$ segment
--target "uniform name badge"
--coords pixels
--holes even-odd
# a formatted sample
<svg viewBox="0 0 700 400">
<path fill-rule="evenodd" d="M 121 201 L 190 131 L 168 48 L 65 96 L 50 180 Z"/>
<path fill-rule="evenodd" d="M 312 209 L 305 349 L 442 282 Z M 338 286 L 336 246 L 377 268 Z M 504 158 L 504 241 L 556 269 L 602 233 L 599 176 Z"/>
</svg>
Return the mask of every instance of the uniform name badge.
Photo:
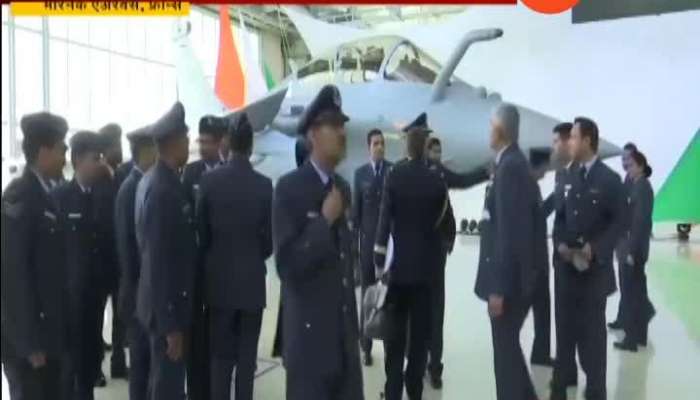
<svg viewBox="0 0 700 400">
<path fill-rule="evenodd" d="M 567 197 L 568 197 L 568 194 L 572 187 L 572 185 L 570 184 L 566 184 L 564 187 L 564 196 Z"/>
</svg>

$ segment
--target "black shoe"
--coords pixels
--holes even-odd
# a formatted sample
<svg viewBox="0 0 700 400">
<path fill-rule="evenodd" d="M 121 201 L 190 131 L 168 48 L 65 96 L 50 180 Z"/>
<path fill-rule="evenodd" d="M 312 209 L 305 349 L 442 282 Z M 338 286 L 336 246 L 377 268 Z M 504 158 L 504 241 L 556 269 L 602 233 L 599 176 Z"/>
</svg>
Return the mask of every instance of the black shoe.
<svg viewBox="0 0 700 400">
<path fill-rule="evenodd" d="M 103 372 L 100 370 L 98 377 L 95 384 L 96 387 L 102 388 L 106 387 L 107 383 L 106 378 Z"/>
<path fill-rule="evenodd" d="M 551 357 L 541 358 L 537 357 L 539 358 L 531 358 L 531 364 L 540 366 L 549 367 L 553 367 L 554 365 L 554 361 Z"/>
<path fill-rule="evenodd" d="M 616 349 L 626 351 L 637 352 L 638 350 L 637 343 L 636 343 L 632 341 L 624 340 L 620 342 L 616 342 L 613 344 Z"/>
<path fill-rule="evenodd" d="M 566 389 L 556 389 L 552 388 L 550 395 L 549 400 L 567 400 L 567 396 Z"/>
<path fill-rule="evenodd" d="M 563 390 L 566 390 L 566 388 L 576 387 L 578 386 L 577 377 L 574 377 L 567 380 L 566 379 L 565 385 L 565 389 Z M 550 382 L 550 388 L 552 388 L 552 392 L 553 391 L 557 390 L 554 388 L 558 387 L 555 383 L 553 379 Z"/>
<path fill-rule="evenodd" d="M 373 364 L 373 359 L 371 353 L 365 352 L 364 355 L 363 360 L 363 364 L 368 367 L 372 366 Z"/>
<path fill-rule="evenodd" d="M 607 324 L 608 328 L 612 330 L 622 330 L 623 328 L 622 323 L 619 321 L 617 320 L 613 322 Z"/>
<path fill-rule="evenodd" d="M 437 390 L 441 390 L 443 386 L 443 382 L 441 376 L 430 374 L 430 383 L 433 389 Z"/>
</svg>

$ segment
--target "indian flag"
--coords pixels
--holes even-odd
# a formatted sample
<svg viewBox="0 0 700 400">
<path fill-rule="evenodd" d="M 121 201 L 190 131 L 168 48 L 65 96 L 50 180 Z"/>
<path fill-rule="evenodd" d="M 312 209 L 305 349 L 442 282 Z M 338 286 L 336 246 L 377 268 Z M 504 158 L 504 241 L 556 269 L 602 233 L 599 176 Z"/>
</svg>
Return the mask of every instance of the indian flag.
<svg viewBox="0 0 700 400">
<path fill-rule="evenodd" d="M 268 66 L 261 63 L 252 35 L 247 29 L 242 13 L 238 13 L 241 24 L 240 30 L 233 28 L 230 22 L 229 7 L 222 4 L 219 8 L 220 26 L 220 37 L 218 58 L 215 82 L 215 91 L 220 100 L 230 109 L 237 109 L 245 106 L 265 96 L 270 88 L 276 85 Z"/>
</svg>

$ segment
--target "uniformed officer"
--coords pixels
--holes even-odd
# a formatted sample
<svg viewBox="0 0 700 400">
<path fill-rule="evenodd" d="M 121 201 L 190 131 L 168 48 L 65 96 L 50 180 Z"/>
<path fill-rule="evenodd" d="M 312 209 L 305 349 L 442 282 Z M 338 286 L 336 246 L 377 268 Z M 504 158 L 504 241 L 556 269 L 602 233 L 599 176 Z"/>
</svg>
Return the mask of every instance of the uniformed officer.
<svg viewBox="0 0 700 400">
<path fill-rule="evenodd" d="M 15 400 L 38 399 L 53 400 L 61 392 L 62 358 L 65 352 L 67 310 L 65 309 L 66 299 L 65 237 L 55 203 L 49 195 L 49 180 L 60 178 L 65 162 L 66 147 L 64 140 L 68 127 L 64 118 L 45 112 L 24 115 L 19 123 L 24 135 L 22 147 L 26 162 L 26 167 L 22 175 L 9 184 L 2 196 L 1 231 L 1 289 L 2 321 L 1 325 L 2 361 L 9 386 L 10 399 Z"/>
<path fill-rule="evenodd" d="M 201 268 L 197 268 L 193 296 L 193 322 L 189 339 L 187 367 L 187 383 L 189 400 L 210 400 L 210 387 L 209 330 L 209 312 L 205 305 L 205 291 L 204 272 Z M 199 150 L 201 159 L 187 164 L 182 175 L 182 181 L 189 198 L 196 217 L 196 212 L 199 195 L 199 186 L 202 175 L 222 165 L 224 157 L 219 153 L 223 136 L 228 126 L 226 119 L 209 115 L 200 118 L 199 127 Z"/>
<path fill-rule="evenodd" d="M 225 166 L 203 175 L 200 185 L 200 198 L 197 211 L 200 243 L 204 261 L 206 303 L 210 311 L 211 400 L 231 400 L 231 378 L 235 368 L 235 398 L 241 400 L 252 400 L 254 377 L 256 366 L 258 342 L 266 296 L 265 282 L 266 270 L 265 260 L 272 254 L 272 236 L 271 217 L 273 188 L 271 180 L 254 170 L 249 160 L 253 144 L 253 130 L 244 112 L 228 127 L 232 156 L 230 162 Z"/>
<path fill-rule="evenodd" d="M 100 222 L 101 238 L 99 245 L 101 249 L 102 267 L 103 272 L 101 281 L 102 293 L 101 300 L 102 304 L 100 317 L 98 324 L 97 334 L 102 344 L 102 328 L 104 321 L 104 312 L 108 297 L 111 297 L 112 311 L 112 353 L 110 363 L 112 378 L 127 379 L 127 371 L 124 345 L 125 339 L 125 328 L 118 309 L 119 278 L 119 269 L 114 232 L 114 209 L 117 192 L 124 177 L 116 173 L 122 162 L 121 126 L 110 122 L 98 131 L 103 143 L 104 162 L 102 177 L 94 184 L 94 195 L 97 202 L 97 214 Z M 101 387 L 107 385 L 100 362 L 97 386 Z"/>
<path fill-rule="evenodd" d="M 385 145 L 383 133 L 377 129 L 372 129 L 367 135 L 367 144 L 370 158 L 369 162 L 356 169 L 354 176 L 353 205 L 353 224 L 357 238 L 356 244 L 359 248 L 362 289 L 362 298 L 368 287 L 376 282 L 373 259 L 373 250 L 377 226 L 379 210 L 385 175 L 393 164 L 385 159 Z M 372 342 L 371 338 L 363 337 L 361 341 L 361 346 L 364 353 L 364 365 L 371 366 L 373 362 L 371 354 Z M 364 315 L 360 318 L 364 322 Z"/>
<path fill-rule="evenodd" d="M 578 346 L 581 363 L 587 377 L 586 400 L 606 399 L 606 343 L 605 310 L 607 297 L 616 290 L 613 265 L 613 251 L 619 236 L 619 222 L 621 203 L 622 186 L 619 176 L 598 159 L 597 153 L 599 140 L 597 125 L 591 119 L 580 117 L 575 120 L 569 146 L 577 170 L 572 172 L 570 177 L 571 187 L 565 194 L 564 207 L 565 229 L 556 250 L 562 258 L 561 283 L 561 299 L 566 310 L 578 310 L 571 313 L 562 313 L 556 317 L 563 319 L 563 335 L 578 335 Z M 558 362 L 555 367 L 551 399 L 558 400 L 566 398 L 565 371 L 559 371 L 560 367 Z"/>
<path fill-rule="evenodd" d="M 502 400 L 530 400 L 536 397 L 520 344 L 520 332 L 531 303 L 531 297 L 537 281 L 546 266 L 546 232 L 541 203 L 537 193 L 537 185 L 529 172 L 528 160 L 518 146 L 519 128 L 519 112 L 514 105 L 503 103 L 496 108 L 491 119 L 491 147 L 496 154 L 493 183 L 487 199 L 485 214 L 489 222 L 491 243 L 486 246 L 488 262 L 480 264 L 475 290 L 477 296 L 488 303 L 488 312 L 491 320 L 497 399 Z"/>
<path fill-rule="evenodd" d="M 150 387 L 152 400 L 183 399 L 185 376 L 184 343 L 192 322 L 192 296 L 197 254 L 193 211 L 186 192 L 176 172 L 186 164 L 189 153 L 189 143 L 184 107 L 178 102 L 152 126 L 151 133 L 158 148 L 158 161 L 138 184 L 135 207 L 137 238 L 141 255 L 141 272 L 138 283 L 137 300 L 137 316 L 149 333 L 151 356 L 151 378 Z"/>
<path fill-rule="evenodd" d="M 566 226 L 565 211 L 564 207 L 566 196 L 571 188 L 571 172 L 575 167 L 571 157 L 568 145 L 573 124 L 565 122 L 557 125 L 553 128 L 551 162 L 558 167 L 555 174 L 555 189 L 547 198 L 544 203 L 544 212 L 547 217 L 554 211 L 555 215 L 552 236 L 554 250 L 562 240 Z M 561 295 L 562 287 L 561 282 L 562 270 L 566 268 L 558 251 L 553 251 L 552 264 L 554 271 L 555 323 L 556 345 L 556 361 L 558 365 L 555 369 L 560 376 L 558 378 L 564 386 L 577 386 L 578 368 L 576 362 L 577 335 L 573 334 L 564 334 L 563 329 L 567 327 L 563 325 L 564 318 L 561 313 L 573 313 L 577 310 L 565 309 Z"/>
<path fill-rule="evenodd" d="M 532 308 L 534 327 L 534 338 L 531 353 L 530 362 L 535 365 L 553 367 L 554 361 L 551 357 L 551 305 L 548 250 L 542 258 L 536 261 L 542 265 L 540 271 L 539 278 L 534 289 L 532 297 Z M 531 151 L 530 156 L 530 160 L 531 174 L 536 182 L 541 180 L 546 173 L 550 160 L 550 154 Z M 541 220 L 537 218 L 537 222 L 543 224 L 537 227 L 545 231 L 542 233 L 546 239 L 547 233 L 546 219 L 544 205 L 541 211 L 543 217 Z M 538 183 L 535 188 L 538 202 L 542 203 L 542 197 L 539 185 Z"/>
<path fill-rule="evenodd" d="M 436 262 L 434 284 L 431 293 L 432 304 L 431 309 L 431 331 L 428 349 L 428 370 L 431 386 L 436 389 L 442 389 L 442 374 L 444 367 L 442 363 L 444 314 L 445 304 L 445 268 L 447 255 L 452 252 L 456 236 L 456 223 L 451 203 L 448 198 L 448 209 L 445 216 L 444 232 L 442 232 L 443 244 L 436 256 Z M 427 142 L 426 153 L 428 164 L 433 171 L 440 177 L 448 188 L 468 188 L 488 178 L 488 174 L 480 169 L 473 173 L 465 174 L 458 174 L 445 167 L 442 163 L 442 146 L 440 140 L 436 137 L 430 137 Z"/>
<path fill-rule="evenodd" d="M 222 138 L 227 129 L 227 124 L 225 119 L 209 115 L 201 117 L 199 124 L 199 136 L 198 141 L 199 147 L 200 159 L 187 164 L 182 175 L 182 180 L 184 185 L 188 192 L 192 197 L 192 203 L 194 207 L 196 196 L 196 192 L 199 186 L 199 182 L 203 174 L 223 164 L 223 159 L 220 153 Z"/>
<path fill-rule="evenodd" d="M 150 350 L 148 334 L 136 317 L 136 295 L 141 269 L 141 262 L 135 232 L 135 205 L 136 189 L 144 173 L 148 171 L 156 161 L 156 152 L 155 145 L 149 131 L 151 126 L 146 126 L 127 134 L 131 149 L 132 159 L 134 166 L 120 188 L 116 199 L 115 210 L 115 223 L 117 247 L 120 264 L 120 287 L 118 308 L 121 313 L 122 320 L 126 323 L 129 343 L 129 359 L 130 363 L 129 378 L 129 400 L 145 400 L 149 399 L 148 386 L 150 363 Z"/>
<path fill-rule="evenodd" d="M 101 338 L 94 334 L 95 327 L 99 325 L 101 298 L 100 274 L 102 270 L 102 257 L 100 243 L 103 239 L 96 210 L 96 204 L 92 187 L 100 177 L 101 169 L 101 145 L 99 136 L 95 132 L 79 131 L 72 136 L 70 142 L 71 160 L 74 170 L 73 179 L 53 190 L 52 195 L 58 207 L 60 220 L 66 233 L 65 238 L 68 287 L 68 340 L 69 348 L 64 373 L 64 395 L 66 399 L 92 399 L 103 348 Z"/>
<path fill-rule="evenodd" d="M 278 181 L 273 202 L 273 230 L 277 268 L 282 284 L 284 337 L 283 356 L 287 374 L 287 399 L 322 400 L 336 399 L 359 400 L 364 399 L 359 350 L 358 320 L 353 278 L 352 239 L 348 226 L 351 198 L 349 185 L 334 170 L 345 155 L 345 135 L 344 124 L 349 118 L 342 113 L 340 94 L 334 85 L 325 85 L 311 103 L 300 121 L 298 131 L 310 139 L 312 148 L 309 160 L 301 167 L 285 175 Z"/>
<path fill-rule="evenodd" d="M 627 293 L 625 297 L 624 314 L 625 318 L 624 322 L 625 336 L 624 340 L 613 345 L 618 349 L 636 352 L 639 345 L 647 346 L 648 324 L 656 313 L 648 295 L 645 267 L 649 254 L 649 244 L 652 231 L 652 217 L 654 198 L 653 189 L 648 179 L 651 175 L 652 171 L 645 156 L 640 151 L 633 151 L 630 155 L 630 160 L 627 171 L 631 182 L 631 186 L 625 203 L 628 210 L 623 214 L 631 220 L 625 226 L 625 231 L 622 235 L 626 242 L 625 248 L 628 253 L 623 257 L 625 262 L 618 267 L 624 271 L 623 275 L 627 277 Z"/>
<path fill-rule="evenodd" d="M 378 277 L 383 275 L 389 235 L 393 236 L 394 250 L 388 279 L 389 289 L 387 296 L 388 311 L 391 315 L 392 326 L 384 341 L 386 375 L 385 394 L 387 400 L 401 400 L 404 384 L 410 399 L 421 399 L 423 390 L 423 378 L 426 368 L 428 340 L 431 328 L 431 290 L 437 266 L 435 258 L 441 251 L 442 242 L 441 229 L 448 206 L 447 188 L 439 177 L 430 169 L 424 157 L 426 141 L 430 131 L 427 126 L 425 114 L 421 115 L 405 128 L 408 158 L 398 163 L 388 172 L 382 196 L 379 221 L 374 251 L 374 259 Z M 410 340 L 407 348 L 407 331 L 410 330 Z M 404 357 L 409 359 L 404 373 Z"/>
<path fill-rule="evenodd" d="M 630 303 L 626 301 L 626 290 L 630 275 L 624 274 L 630 270 L 625 268 L 628 251 L 627 247 L 629 243 L 625 234 L 629 229 L 631 221 L 630 207 L 623 207 L 622 214 L 620 219 L 621 223 L 620 230 L 622 234 L 617 243 L 615 250 L 618 268 L 618 276 L 620 296 L 617 315 L 613 322 L 608 323 L 609 328 L 615 330 L 624 329 L 626 305 Z M 623 147 L 623 151 L 621 159 L 623 170 L 626 172 L 623 183 L 623 197 L 629 198 L 634 184 L 633 180 L 630 175 L 629 170 L 632 160 L 632 154 L 638 150 L 634 143 L 628 142 Z"/>
</svg>

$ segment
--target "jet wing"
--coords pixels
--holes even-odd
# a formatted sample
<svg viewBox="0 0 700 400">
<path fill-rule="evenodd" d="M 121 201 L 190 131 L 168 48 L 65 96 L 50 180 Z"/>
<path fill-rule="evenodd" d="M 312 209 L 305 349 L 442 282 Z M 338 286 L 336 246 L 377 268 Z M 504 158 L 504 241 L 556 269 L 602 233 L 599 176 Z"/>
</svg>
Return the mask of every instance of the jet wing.
<svg viewBox="0 0 700 400">
<path fill-rule="evenodd" d="M 259 132 L 267 128 L 273 121 L 278 114 L 282 103 L 287 93 L 287 88 L 285 87 L 274 91 L 254 102 L 227 115 L 228 120 L 235 120 L 242 112 L 246 113 L 254 132 Z"/>
</svg>

